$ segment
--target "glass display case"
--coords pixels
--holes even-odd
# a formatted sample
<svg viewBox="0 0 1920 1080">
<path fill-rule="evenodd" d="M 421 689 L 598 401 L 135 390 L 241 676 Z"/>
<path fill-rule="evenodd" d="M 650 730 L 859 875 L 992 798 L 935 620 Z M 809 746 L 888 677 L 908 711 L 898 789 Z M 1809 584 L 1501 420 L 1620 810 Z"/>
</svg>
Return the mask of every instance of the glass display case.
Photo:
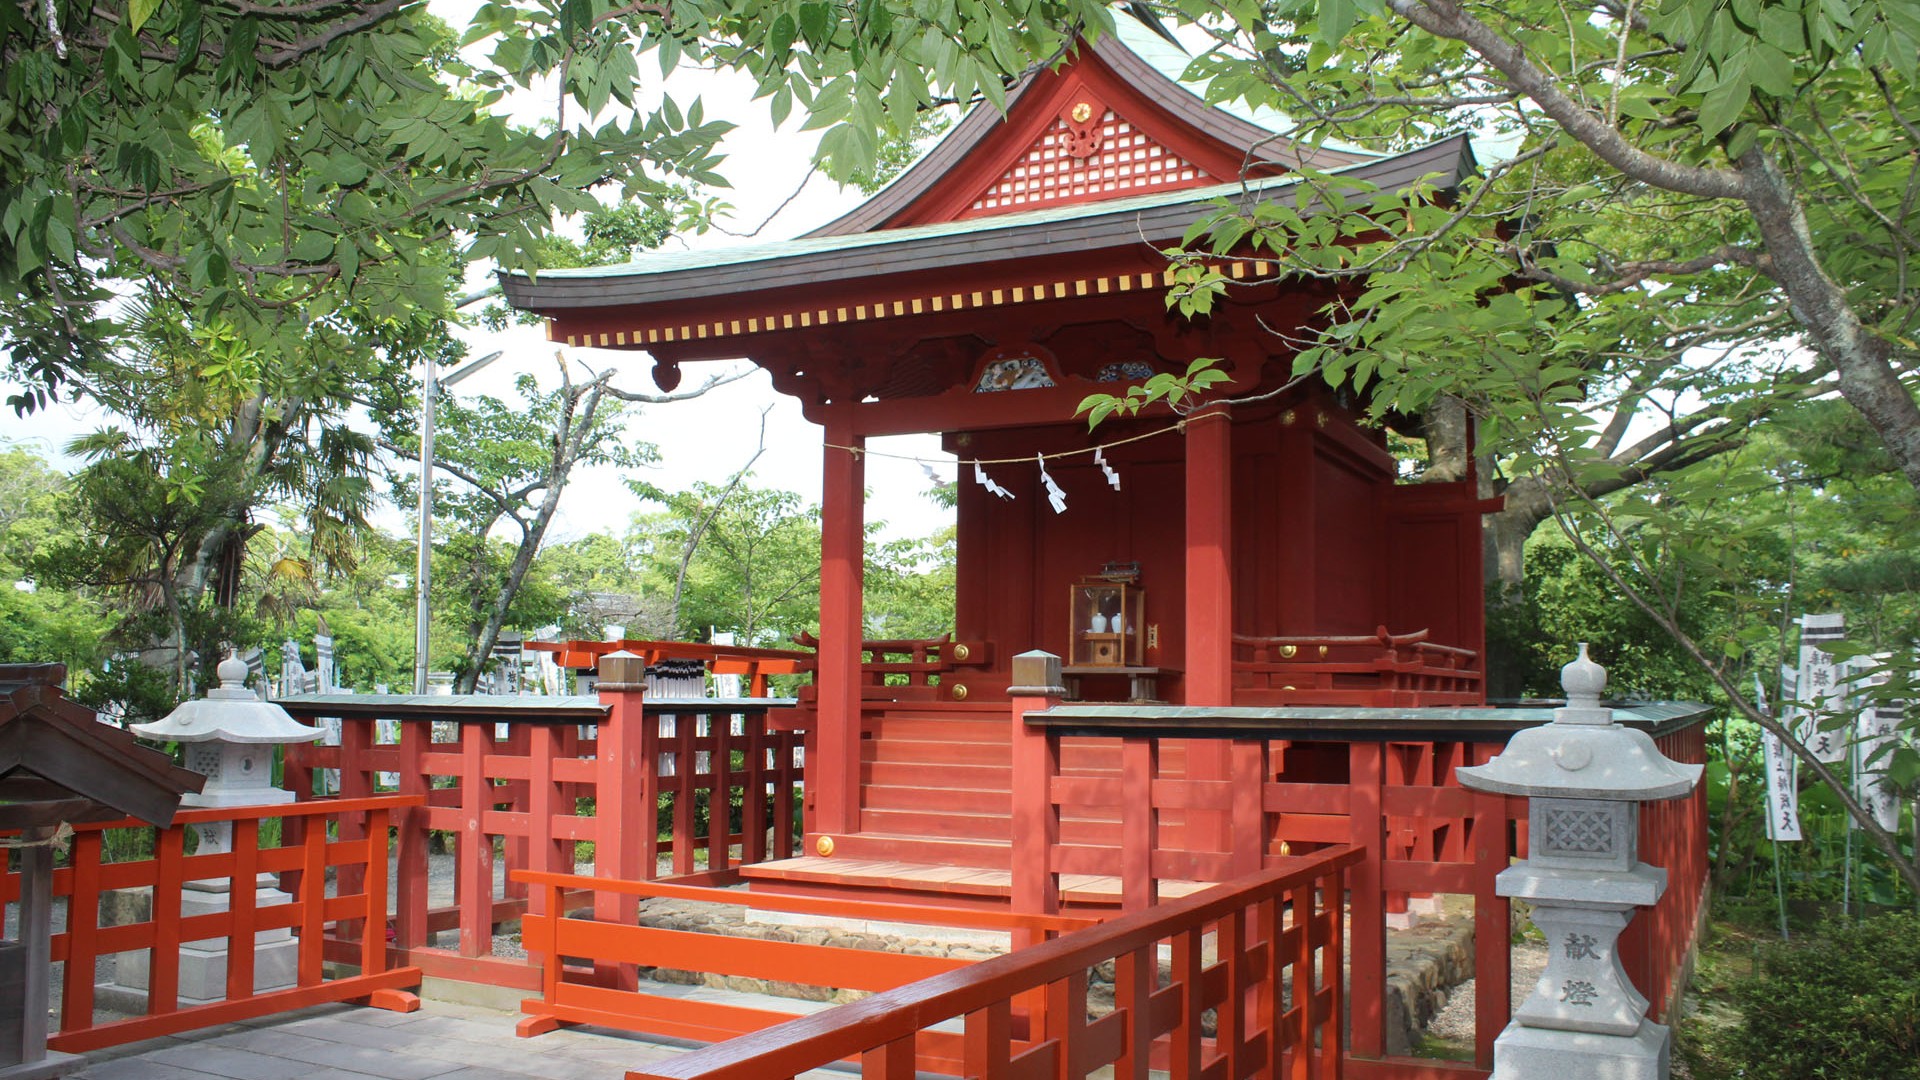
<svg viewBox="0 0 1920 1080">
<path fill-rule="evenodd" d="M 1139 666 L 1143 665 L 1144 617 L 1145 591 L 1130 582 L 1097 577 L 1083 579 L 1072 587 L 1070 608 L 1071 627 L 1068 666 Z"/>
</svg>

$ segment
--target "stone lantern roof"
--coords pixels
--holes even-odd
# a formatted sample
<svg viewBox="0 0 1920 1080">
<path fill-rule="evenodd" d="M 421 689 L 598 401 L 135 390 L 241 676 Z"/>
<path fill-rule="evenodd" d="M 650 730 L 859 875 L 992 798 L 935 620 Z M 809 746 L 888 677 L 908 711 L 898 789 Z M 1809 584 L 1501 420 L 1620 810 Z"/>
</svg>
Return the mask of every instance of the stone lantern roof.
<svg viewBox="0 0 1920 1080">
<path fill-rule="evenodd" d="M 1606 670 L 1589 658 L 1586 643 L 1580 643 L 1578 657 L 1561 670 L 1567 705 L 1556 710 L 1553 722 L 1515 733 L 1503 752 L 1485 765 L 1459 768 L 1456 773 L 1473 789 L 1509 795 L 1639 802 L 1670 799 L 1687 795 L 1699 781 L 1704 765 L 1677 763 L 1663 755 L 1647 733 L 1613 723 L 1612 710 L 1600 704 L 1600 694 L 1606 684 Z"/>
<path fill-rule="evenodd" d="M 217 741 L 248 744 L 304 742 L 319 738 L 323 731 L 296 721 L 283 707 L 263 700 L 243 685 L 248 672 L 247 663 L 230 654 L 216 669 L 222 685 L 209 691 L 204 698 L 185 701 L 162 720 L 132 727 L 134 732 L 152 739 L 187 743 Z"/>
</svg>

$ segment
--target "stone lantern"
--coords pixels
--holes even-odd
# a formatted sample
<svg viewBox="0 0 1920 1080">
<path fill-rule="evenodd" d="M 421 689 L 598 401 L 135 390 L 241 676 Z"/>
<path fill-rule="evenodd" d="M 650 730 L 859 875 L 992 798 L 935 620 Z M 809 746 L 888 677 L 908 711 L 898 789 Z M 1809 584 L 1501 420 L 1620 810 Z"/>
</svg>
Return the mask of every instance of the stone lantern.
<svg viewBox="0 0 1920 1080">
<path fill-rule="evenodd" d="M 1485 765 L 1456 770 L 1462 784 L 1469 789 L 1529 797 L 1530 856 L 1497 876 L 1497 894 L 1527 900 L 1550 948 L 1548 967 L 1495 1044 L 1494 1080 L 1555 1076 L 1568 1080 L 1658 1080 L 1669 1075 L 1669 1030 L 1646 1017 L 1648 1002 L 1629 981 L 1617 953 L 1618 939 L 1636 907 L 1653 906 L 1666 889 L 1667 871 L 1636 859 L 1640 802 L 1684 797 L 1698 784 L 1704 766 L 1677 763 L 1664 756 L 1647 733 L 1618 725 L 1599 701 L 1607 676 L 1581 643 L 1578 657 L 1561 671 L 1567 702 L 1550 724 L 1518 732 L 1500 755 Z"/>
<path fill-rule="evenodd" d="M 200 699 L 186 701 L 160 721 L 131 728 L 146 738 L 184 743 L 186 768 L 208 777 L 202 792 L 182 797 L 182 807 L 227 808 L 293 803 L 295 794 L 272 784 L 273 748 L 278 745 L 316 740 L 323 731 L 297 722 L 288 712 L 243 687 L 249 667 L 236 656 L 231 655 L 216 668 L 221 685 Z M 183 1006 L 226 997 L 226 941 L 220 938 L 182 944 L 179 993 Z M 258 932 L 255 950 L 255 991 L 259 992 L 295 985 L 298 947 L 287 928 Z M 229 881 L 225 879 L 187 881 L 182 902 L 182 918 L 229 909 Z M 197 825 L 198 854 L 225 853 L 232 848 L 232 823 L 218 822 Z M 146 953 L 135 952 L 123 958 L 117 980 L 126 988 L 147 989 Z M 256 880 L 256 908 L 288 903 L 292 899 L 279 889 L 272 874 L 262 873 Z"/>
</svg>

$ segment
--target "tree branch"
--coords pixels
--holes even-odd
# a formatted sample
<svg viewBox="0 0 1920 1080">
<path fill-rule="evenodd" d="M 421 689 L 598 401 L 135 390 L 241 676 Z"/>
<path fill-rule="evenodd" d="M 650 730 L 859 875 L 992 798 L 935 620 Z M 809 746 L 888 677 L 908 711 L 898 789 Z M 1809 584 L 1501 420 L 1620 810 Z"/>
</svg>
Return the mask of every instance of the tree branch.
<svg viewBox="0 0 1920 1080">
<path fill-rule="evenodd" d="M 1606 162 L 1631 177 L 1660 188 L 1713 198 L 1742 199 L 1746 186 L 1738 172 L 1686 165 L 1641 150 L 1590 110 L 1564 93 L 1556 84 L 1553 75 L 1533 62 L 1520 46 L 1464 10 L 1455 0 L 1389 0 L 1392 11 L 1429 33 L 1468 45 L 1506 76 L 1513 84 L 1572 136 Z"/>
</svg>

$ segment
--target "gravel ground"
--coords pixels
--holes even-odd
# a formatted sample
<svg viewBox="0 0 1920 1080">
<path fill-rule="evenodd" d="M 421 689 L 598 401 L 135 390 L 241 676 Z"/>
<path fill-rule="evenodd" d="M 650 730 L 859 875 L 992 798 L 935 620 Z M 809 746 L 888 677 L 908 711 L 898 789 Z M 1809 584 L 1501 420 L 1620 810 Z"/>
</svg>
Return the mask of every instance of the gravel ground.
<svg viewBox="0 0 1920 1080">
<path fill-rule="evenodd" d="M 1463 1042 L 1470 1045 L 1474 1037 L 1475 1015 L 1474 1000 L 1476 980 L 1469 979 L 1450 989 L 1446 1003 L 1428 1024 L 1427 1032 L 1430 1037 L 1451 1042 Z M 1512 947 L 1512 958 L 1510 999 L 1517 1004 L 1533 991 L 1534 986 L 1547 964 L 1549 950 L 1545 944 L 1528 941 Z"/>
</svg>

